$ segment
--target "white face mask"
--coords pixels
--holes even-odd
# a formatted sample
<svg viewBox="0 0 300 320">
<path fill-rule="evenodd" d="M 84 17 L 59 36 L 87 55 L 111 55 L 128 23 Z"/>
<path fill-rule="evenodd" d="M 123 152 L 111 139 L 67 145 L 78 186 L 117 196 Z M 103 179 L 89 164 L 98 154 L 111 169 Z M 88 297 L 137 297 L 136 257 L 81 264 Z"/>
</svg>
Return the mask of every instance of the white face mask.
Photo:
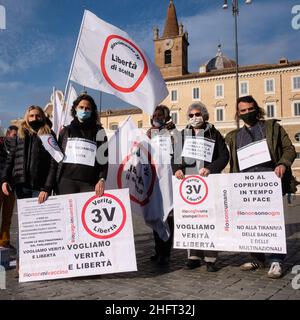
<svg viewBox="0 0 300 320">
<path fill-rule="evenodd" d="M 202 116 L 197 117 L 193 116 L 195 117 L 189 119 L 189 124 L 195 128 L 197 128 L 201 127 L 204 122 L 204 121 Z"/>
</svg>

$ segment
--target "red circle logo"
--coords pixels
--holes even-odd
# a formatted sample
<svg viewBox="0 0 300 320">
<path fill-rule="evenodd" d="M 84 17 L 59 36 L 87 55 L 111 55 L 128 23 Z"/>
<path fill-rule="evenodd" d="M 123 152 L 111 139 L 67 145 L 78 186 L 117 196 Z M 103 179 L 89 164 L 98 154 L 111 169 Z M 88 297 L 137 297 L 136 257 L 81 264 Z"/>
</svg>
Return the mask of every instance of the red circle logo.
<svg viewBox="0 0 300 320">
<path fill-rule="evenodd" d="M 134 142 L 129 154 L 124 159 L 119 167 L 117 175 L 117 180 L 118 188 L 124 188 L 124 185 L 126 182 L 131 183 L 134 179 L 134 184 L 133 188 L 138 188 L 138 183 L 141 182 L 143 186 L 141 186 L 136 194 L 140 193 L 141 197 L 139 198 L 135 195 L 132 194 L 132 188 L 129 187 L 130 193 L 130 199 L 134 202 L 140 204 L 142 207 L 148 203 L 153 191 L 155 183 L 157 177 L 155 164 L 153 162 L 150 152 L 142 145 L 137 142 Z M 135 147 L 138 151 L 143 153 L 147 160 L 144 169 L 141 170 L 143 176 L 138 176 L 138 172 L 132 172 L 137 166 L 135 165 L 131 166 L 131 161 L 136 153 L 132 151 Z M 123 183 L 123 178 L 126 178 L 125 183 Z"/>
<path fill-rule="evenodd" d="M 125 38 L 118 35 L 111 35 L 106 39 L 101 56 L 100 66 L 101 66 L 102 73 L 107 82 L 115 89 L 124 93 L 134 92 L 144 79 L 148 71 L 148 67 L 147 62 L 143 54 L 135 44 Z M 119 57 L 118 52 L 119 45 L 121 45 L 123 50 L 122 50 L 120 55 L 124 56 L 124 47 L 127 48 L 126 60 Z M 124 83 L 117 83 L 117 81 L 121 81 L 124 77 L 125 79 Z M 107 63 L 109 55 L 111 59 L 111 62 Z M 124 86 L 125 83 L 130 83 L 128 87 Z"/>
<path fill-rule="evenodd" d="M 199 176 L 193 175 L 194 176 L 189 176 L 187 177 L 181 182 L 179 190 L 180 190 L 180 194 L 182 198 L 185 202 L 189 204 L 196 205 L 202 203 L 207 198 L 208 192 L 208 188 L 207 184 L 203 178 Z"/>
<path fill-rule="evenodd" d="M 126 220 L 126 211 L 125 207 L 121 201 L 115 196 L 111 194 L 106 193 L 99 197 L 95 195 L 86 202 L 82 210 L 82 214 L 81 218 L 84 229 L 93 237 L 100 239 L 106 239 L 114 237 L 121 232 L 124 227 Z"/>
</svg>

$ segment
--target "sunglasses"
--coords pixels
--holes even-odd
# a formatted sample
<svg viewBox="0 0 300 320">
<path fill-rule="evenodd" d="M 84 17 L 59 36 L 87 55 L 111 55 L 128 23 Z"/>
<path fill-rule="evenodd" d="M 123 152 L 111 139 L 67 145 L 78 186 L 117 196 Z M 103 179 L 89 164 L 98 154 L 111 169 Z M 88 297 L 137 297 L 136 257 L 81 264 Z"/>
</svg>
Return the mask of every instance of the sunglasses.
<svg viewBox="0 0 300 320">
<path fill-rule="evenodd" d="M 189 114 L 189 118 L 193 118 L 194 116 L 199 117 L 201 116 L 201 113 L 196 113 L 192 114 Z"/>
</svg>

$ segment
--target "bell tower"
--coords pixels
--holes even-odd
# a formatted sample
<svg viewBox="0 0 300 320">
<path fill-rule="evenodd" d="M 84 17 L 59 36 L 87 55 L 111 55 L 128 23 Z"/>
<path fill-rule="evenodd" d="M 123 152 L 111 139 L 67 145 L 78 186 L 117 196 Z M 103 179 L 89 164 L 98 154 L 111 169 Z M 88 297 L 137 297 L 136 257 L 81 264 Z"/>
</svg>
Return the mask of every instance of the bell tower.
<svg viewBox="0 0 300 320">
<path fill-rule="evenodd" d="M 159 67 L 163 77 L 166 78 L 181 76 L 188 73 L 188 33 L 183 31 L 183 25 L 178 23 L 176 11 L 173 0 L 170 1 L 167 11 L 167 15 L 166 19 L 163 33 L 162 37 L 159 37 L 159 30 L 156 26 L 153 30 L 154 32 L 154 36 L 155 64 Z"/>
</svg>

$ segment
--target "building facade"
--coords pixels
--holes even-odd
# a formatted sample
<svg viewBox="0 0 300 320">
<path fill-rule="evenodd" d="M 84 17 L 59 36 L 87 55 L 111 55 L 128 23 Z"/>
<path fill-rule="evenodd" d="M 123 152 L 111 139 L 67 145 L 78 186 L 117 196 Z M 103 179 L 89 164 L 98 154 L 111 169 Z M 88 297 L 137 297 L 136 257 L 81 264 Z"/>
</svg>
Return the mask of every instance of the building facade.
<svg viewBox="0 0 300 320">
<path fill-rule="evenodd" d="M 174 3 L 170 0 L 163 32 L 160 38 L 158 27 L 154 29 L 154 59 L 166 82 L 169 94 L 162 103 L 170 108 L 173 120 L 180 130 L 187 124 L 186 112 L 188 107 L 191 103 L 200 101 L 207 106 L 210 116 L 210 121 L 225 135 L 230 131 L 236 128 L 237 124 L 235 119 L 236 105 L 236 75 L 235 62 L 224 55 L 219 44 L 216 56 L 200 67 L 198 72 L 188 73 L 188 32 L 183 30 L 183 24 L 178 24 L 176 11 Z M 270 64 L 239 66 L 239 96 L 252 95 L 266 112 L 266 119 L 271 118 L 279 119 L 281 124 L 287 131 L 297 151 L 297 158 L 292 168 L 300 181 L 300 61 L 289 61 L 285 58 L 280 58 L 276 63 Z M 116 128 L 129 114 L 120 114 L 120 110 L 116 110 L 109 114 L 102 113 L 101 120 L 105 127 L 109 129 Z M 150 127 L 150 115 L 141 112 L 134 114 L 134 120 L 138 126 L 146 130 Z M 117 116 L 112 116 L 114 112 Z"/>
</svg>

